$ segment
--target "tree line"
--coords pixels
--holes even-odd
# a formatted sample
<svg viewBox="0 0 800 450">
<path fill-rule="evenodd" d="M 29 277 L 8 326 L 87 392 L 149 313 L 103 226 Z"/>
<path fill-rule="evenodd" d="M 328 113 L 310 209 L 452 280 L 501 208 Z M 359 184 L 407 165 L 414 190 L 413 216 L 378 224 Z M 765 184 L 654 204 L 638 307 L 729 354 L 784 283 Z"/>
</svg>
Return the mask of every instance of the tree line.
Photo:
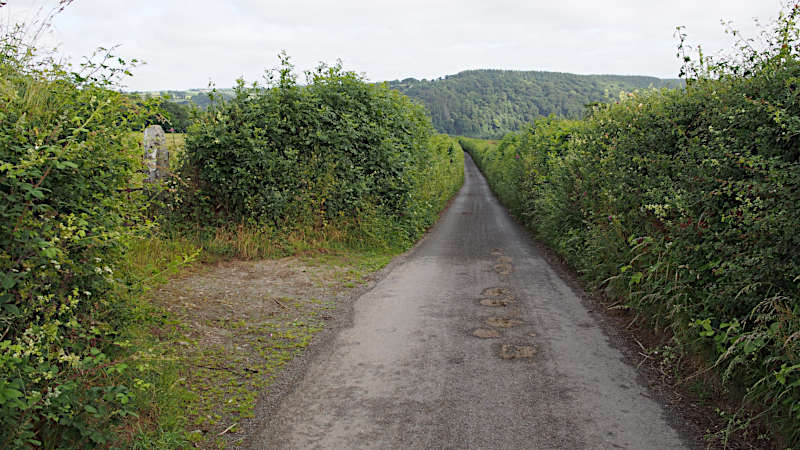
<svg viewBox="0 0 800 450">
<path fill-rule="evenodd" d="M 618 100 L 620 93 L 649 88 L 674 88 L 683 86 L 682 80 L 637 76 L 599 75 L 581 75 L 552 72 L 495 70 L 471 70 L 433 80 L 419 80 L 412 78 L 388 82 L 389 86 L 416 100 L 428 108 L 434 125 L 439 132 L 454 135 L 485 138 L 499 138 L 510 132 L 519 130 L 539 117 L 553 115 L 570 118 L 580 118 L 586 110 L 587 105 Z"/>
</svg>

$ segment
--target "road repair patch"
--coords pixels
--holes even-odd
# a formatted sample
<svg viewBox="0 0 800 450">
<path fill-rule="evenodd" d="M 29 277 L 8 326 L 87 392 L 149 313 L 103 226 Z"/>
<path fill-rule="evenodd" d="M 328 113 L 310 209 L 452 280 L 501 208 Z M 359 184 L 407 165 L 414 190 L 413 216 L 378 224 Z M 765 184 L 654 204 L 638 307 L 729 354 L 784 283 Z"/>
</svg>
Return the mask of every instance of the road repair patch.
<svg viewBox="0 0 800 450">
<path fill-rule="evenodd" d="M 509 299 L 491 298 L 488 298 L 480 300 L 480 304 L 484 306 L 495 307 L 505 307 L 509 305 L 512 301 Z"/>
<path fill-rule="evenodd" d="M 500 351 L 500 355 L 502 359 L 510 360 L 517 359 L 526 359 L 531 358 L 535 355 L 536 351 L 535 347 L 527 345 L 523 345 L 503 344 Z"/>
<path fill-rule="evenodd" d="M 511 264 L 504 263 L 500 263 L 495 266 L 494 269 L 498 274 L 503 275 L 509 275 L 513 270 L 513 268 Z"/>
<path fill-rule="evenodd" d="M 476 329 L 472 334 L 476 337 L 486 339 L 496 338 L 500 337 L 500 333 L 498 331 L 490 329 Z"/>
<path fill-rule="evenodd" d="M 484 290 L 482 295 L 492 297 L 506 296 L 510 294 L 510 290 L 506 288 L 498 287 L 492 287 Z"/>
<path fill-rule="evenodd" d="M 497 317 L 489 317 L 486 322 L 489 326 L 501 328 L 510 328 L 518 325 L 522 323 L 522 321 L 514 319 Z"/>
</svg>

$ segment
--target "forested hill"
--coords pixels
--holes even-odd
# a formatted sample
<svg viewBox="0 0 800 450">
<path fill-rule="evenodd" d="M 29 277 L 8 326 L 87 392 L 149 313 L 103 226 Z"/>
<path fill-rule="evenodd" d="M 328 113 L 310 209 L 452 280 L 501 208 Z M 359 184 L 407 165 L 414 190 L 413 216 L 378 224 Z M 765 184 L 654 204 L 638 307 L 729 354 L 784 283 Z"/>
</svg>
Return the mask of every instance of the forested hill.
<svg viewBox="0 0 800 450">
<path fill-rule="evenodd" d="M 682 80 L 639 76 L 595 75 L 581 75 L 553 72 L 490 70 L 470 70 L 435 80 L 417 80 L 413 78 L 389 82 L 389 86 L 424 104 L 430 112 L 435 127 L 442 133 L 488 138 L 501 137 L 508 132 L 518 130 L 537 117 L 553 114 L 565 117 L 581 117 L 587 104 L 616 100 L 620 92 L 653 87 L 678 87 L 683 85 Z"/>
</svg>

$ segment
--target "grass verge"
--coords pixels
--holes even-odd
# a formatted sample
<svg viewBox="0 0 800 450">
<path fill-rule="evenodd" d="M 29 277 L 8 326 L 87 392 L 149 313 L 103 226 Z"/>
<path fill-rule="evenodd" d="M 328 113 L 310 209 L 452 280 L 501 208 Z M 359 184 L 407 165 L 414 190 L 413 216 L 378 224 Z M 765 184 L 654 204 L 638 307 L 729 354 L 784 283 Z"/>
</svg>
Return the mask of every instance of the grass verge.
<svg viewBox="0 0 800 450">
<path fill-rule="evenodd" d="M 336 320 L 337 305 L 348 298 L 349 292 L 367 282 L 370 276 L 402 252 L 402 248 L 356 249 L 333 242 L 308 240 L 312 233 L 297 233 L 277 239 L 267 239 L 257 230 L 241 228 L 193 236 L 179 235 L 141 238 L 131 243 L 127 262 L 130 271 L 143 281 L 139 306 L 141 325 L 134 330 L 131 345 L 138 350 L 131 359 L 141 372 L 140 416 L 118 430 L 131 448 L 224 448 L 237 445 L 244 437 L 239 424 L 252 417 L 259 394 L 266 390 L 287 363 L 303 353 L 329 321 Z"/>
</svg>

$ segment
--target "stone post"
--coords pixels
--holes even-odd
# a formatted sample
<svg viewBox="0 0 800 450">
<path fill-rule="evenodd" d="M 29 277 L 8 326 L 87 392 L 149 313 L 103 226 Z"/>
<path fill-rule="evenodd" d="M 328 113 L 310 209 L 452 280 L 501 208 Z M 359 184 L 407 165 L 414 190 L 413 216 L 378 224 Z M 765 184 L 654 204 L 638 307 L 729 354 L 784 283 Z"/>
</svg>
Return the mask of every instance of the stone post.
<svg viewBox="0 0 800 450">
<path fill-rule="evenodd" d="M 144 147 L 144 161 L 148 171 L 148 175 L 145 181 L 152 182 L 164 179 L 169 174 L 169 155 L 167 147 L 165 132 L 160 125 L 150 125 L 144 131 L 144 137 L 143 141 Z"/>
</svg>

